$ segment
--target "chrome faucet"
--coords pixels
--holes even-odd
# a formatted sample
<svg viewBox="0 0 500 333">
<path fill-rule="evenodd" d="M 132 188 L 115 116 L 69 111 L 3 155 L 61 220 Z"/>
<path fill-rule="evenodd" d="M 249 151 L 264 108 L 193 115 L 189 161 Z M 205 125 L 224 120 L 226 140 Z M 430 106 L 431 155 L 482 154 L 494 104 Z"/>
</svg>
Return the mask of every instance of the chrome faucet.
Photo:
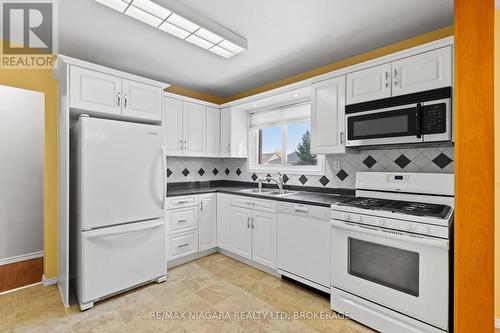
<svg viewBox="0 0 500 333">
<path fill-rule="evenodd" d="M 283 192 L 283 177 L 281 173 L 279 172 L 277 172 L 278 176 L 278 179 L 271 177 L 266 177 L 265 180 L 271 181 L 275 182 L 278 186 L 280 194 L 284 193 Z M 259 183 L 260 185 L 258 186 L 261 186 L 261 183 Z"/>
</svg>

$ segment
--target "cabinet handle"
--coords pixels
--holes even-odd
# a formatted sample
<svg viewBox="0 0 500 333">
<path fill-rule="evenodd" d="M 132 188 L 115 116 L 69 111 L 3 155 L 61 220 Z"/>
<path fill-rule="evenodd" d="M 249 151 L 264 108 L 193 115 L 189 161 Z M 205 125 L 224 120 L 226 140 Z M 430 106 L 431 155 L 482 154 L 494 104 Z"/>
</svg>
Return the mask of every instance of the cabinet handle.
<svg viewBox="0 0 500 333">
<path fill-rule="evenodd" d="M 398 70 L 396 69 L 394 69 L 394 78 L 393 85 L 397 87 L 398 85 Z"/>
<path fill-rule="evenodd" d="M 204 210 L 203 209 L 203 201 L 200 201 L 200 211 Z"/>
<path fill-rule="evenodd" d="M 187 243 L 185 244 L 179 245 L 178 248 L 182 248 L 187 246 L 190 244 Z"/>
<path fill-rule="evenodd" d="M 385 87 L 388 88 L 389 88 L 389 81 L 390 73 L 391 72 L 387 71 L 385 73 Z"/>
<path fill-rule="evenodd" d="M 228 152 L 230 152 L 231 148 L 231 144 L 229 143 L 228 142 L 227 147 Z"/>
<path fill-rule="evenodd" d="M 345 139 L 344 136 L 344 132 L 340 132 L 340 144 L 344 144 L 345 142 L 344 143 Z"/>
<path fill-rule="evenodd" d="M 174 204 L 181 204 L 188 203 L 191 201 L 187 200 L 182 200 L 184 201 L 178 201 Z"/>
<path fill-rule="evenodd" d="M 251 227 L 253 230 L 255 226 L 254 223 L 254 219 L 252 216 L 251 221 Z"/>
<path fill-rule="evenodd" d="M 124 107 L 127 108 L 127 93 L 125 93 L 124 96 Z"/>
<path fill-rule="evenodd" d="M 185 219 L 181 220 L 178 221 L 179 224 L 183 224 L 187 222 L 187 220 Z"/>
<path fill-rule="evenodd" d="M 121 94 L 119 91 L 117 94 L 117 106 L 119 107 L 121 103 Z"/>
<path fill-rule="evenodd" d="M 306 214 L 308 213 L 308 210 L 307 209 L 295 208 L 294 207 L 294 211 L 297 213 L 301 213 Z"/>
<path fill-rule="evenodd" d="M 249 230 L 250 226 L 250 216 L 248 216 L 247 219 L 247 227 Z"/>
<path fill-rule="evenodd" d="M 184 140 L 184 148 L 182 149 L 187 150 L 187 140 Z"/>
</svg>

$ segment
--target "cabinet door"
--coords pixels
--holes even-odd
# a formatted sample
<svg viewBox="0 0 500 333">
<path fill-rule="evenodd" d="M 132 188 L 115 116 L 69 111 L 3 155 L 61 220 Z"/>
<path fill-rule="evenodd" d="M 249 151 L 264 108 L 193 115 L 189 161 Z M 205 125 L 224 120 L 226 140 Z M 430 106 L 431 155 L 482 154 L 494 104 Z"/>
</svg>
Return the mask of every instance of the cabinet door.
<svg viewBox="0 0 500 333">
<path fill-rule="evenodd" d="M 230 224 L 230 251 L 245 258 L 250 259 L 252 258 L 251 251 L 252 247 L 251 240 L 252 234 L 250 225 L 251 215 L 252 215 L 251 210 L 237 207 L 231 207 Z"/>
<path fill-rule="evenodd" d="M 85 111 L 85 110 L 113 115 L 120 115 L 123 101 L 123 96 L 121 96 L 121 84 L 122 80 L 118 77 L 89 70 L 74 66 L 70 66 L 70 107 Z"/>
<path fill-rule="evenodd" d="M 162 110 L 161 106 L 162 94 L 162 89 L 160 88 L 137 82 L 128 80 L 122 80 L 122 92 L 123 98 L 122 115 L 140 119 L 157 121 L 161 121 L 162 117 Z"/>
<path fill-rule="evenodd" d="M 217 246 L 226 250 L 230 250 L 230 196 L 227 194 L 218 193 L 217 196 Z"/>
<path fill-rule="evenodd" d="M 231 108 L 225 108 L 221 110 L 220 119 L 221 117 L 220 126 L 220 156 L 225 157 L 231 157 Z"/>
<path fill-rule="evenodd" d="M 392 96 L 391 95 L 391 63 L 381 65 L 358 71 L 353 73 L 347 74 L 347 104 L 353 104 Z"/>
<path fill-rule="evenodd" d="M 165 130 L 165 144 L 167 156 L 182 156 L 183 139 L 183 135 L 182 131 L 183 127 L 183 102 L 169 97 L 164 97 L 163 100 L 162 107 L 163 111 L 162 124 Z"/>
<path fill-rule="evenodd" d="M 312 98 L 311 119 L 311 153 L 345 153 L 345 75 L 313 84 L 311 94 Z"/>
<path fill-rule="evenodd" d="M 206 106 L 194 103 L 184 102 L 183 105 L 183 133 L 184 147 L 183 156 L 205 156 L 206 152 L 206 146 L 205 142 L 206 132 Z"/>
<path fill-rule="evenodd" d="M 217 224 L 217 194 L 207 194 L 205 195 L 200 195 L 199 225 L 199 250 L 202 251 L 217 247 L 217 236 L 216 232 Z"/>
<path fill-rule="evenodd" d="M 392 67 L 393 82 L 392 93 L 393 96 L 407 94 L 422 91 L 451 86 L 452 84 L 452 51 L 451 46 L 449 46 L 393 62 Z"/>
<path fill-rule="evenodd" d="M 206 127 L 206 156 L 215 157 L 219 157 L 220 145 L 220 109 L 212 107 L 207 107 L 206 116 L 207 114 Z"/>
<path fill-rule="evenodd" d="M 252 231 L 252 259 L 256 262 L 269 267 L 274 268 L 276 267 L 276 229 L 277 221 L 276 214 L 254 211 L 253 213 L 251 225 Z"/>
</svg>

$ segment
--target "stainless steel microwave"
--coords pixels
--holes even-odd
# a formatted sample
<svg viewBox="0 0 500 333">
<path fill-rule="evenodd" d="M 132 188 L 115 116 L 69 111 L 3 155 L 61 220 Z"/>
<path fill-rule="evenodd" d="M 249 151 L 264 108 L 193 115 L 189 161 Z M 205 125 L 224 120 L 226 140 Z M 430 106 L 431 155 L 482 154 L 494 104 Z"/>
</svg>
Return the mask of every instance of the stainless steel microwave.
<svg viewBox="0 0 500 333">
<path fill-rule="evenodd" d="M 346 147 L 353 147 L 425 143 L 452 142 L 452 116 L 451 87 L 433 90 L 350 105 L 346 105 L 346 130 L 347 134 Z"/>
</svg>

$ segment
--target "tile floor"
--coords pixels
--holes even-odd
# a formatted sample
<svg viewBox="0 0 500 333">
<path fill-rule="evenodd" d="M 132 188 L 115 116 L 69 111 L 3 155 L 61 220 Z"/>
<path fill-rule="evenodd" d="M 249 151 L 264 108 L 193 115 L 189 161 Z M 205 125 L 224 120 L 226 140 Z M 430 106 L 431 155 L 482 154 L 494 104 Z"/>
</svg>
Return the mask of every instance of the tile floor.
<svg viewBox="0 0 500 333">
<path fill-rule="evenodd" d="M 280 316 L 287 312 L 291 317 L 295 311 L 309 311 L 322 315 L 331 315 L 328 299 L 292 283 L 277 278 L 220 254 L 215 254 L 169 270 L 167 282 L 160 284 L 152 284 L 98 303 L 90 311 L 80 312 L 76 304 L 65 310 L 61 304 L 57 287 L 53 286 L 45 288 L 39 285 L 0 296 L 0 333 L 9 332 L 182 332 L 318 332 L 363 333 L 373 332 L 366 327 L 345 318 L 311 319 L 281 319 L 261 318 L 264 316 Z M 182 312 L 197 312 L 206 316 L 220 314 L 221 320 L 168 318 L 161 318 L 165 313 L 180 317 Z M 256 319 L 241 318 L 250 315 L 262 317 Z M 151 319 L 154 312 L 159 312 L 157 319 Z M 235 312 L 239 313 L 240 318 L 234 318 Z"/>
</svg>

